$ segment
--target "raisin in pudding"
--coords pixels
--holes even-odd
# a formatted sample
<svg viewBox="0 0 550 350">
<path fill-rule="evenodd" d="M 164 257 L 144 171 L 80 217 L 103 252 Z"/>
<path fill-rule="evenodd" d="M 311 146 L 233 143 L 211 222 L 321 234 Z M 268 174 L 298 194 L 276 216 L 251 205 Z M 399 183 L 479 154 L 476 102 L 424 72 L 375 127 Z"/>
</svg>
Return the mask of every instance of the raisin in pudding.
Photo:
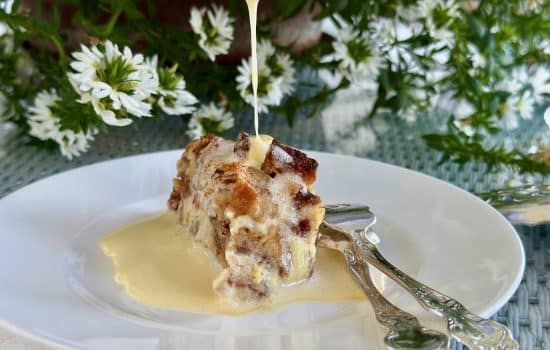
<svg viewBox="0 0 550 350">
<path fill-rule="evenodd" d="M 268 137 L 257 138 L 241 132 L 236 142 L 211 135 L 205 136 L 189 144 L 177 164 L 177 175 L 173 181 L 173 189 L 168 202 L 169 208 L 177 213 L 179 222 L 198 244 L 206 249 L 224 268 L 212 283 L 217 296 L 237 302 L 256 302 L 270 297 L 278 287 L 301 281 L 311 276 L 315 262 L 318 228 L 324 216 L 321 200 L 311 188 L 316 176 L 317 162 L 299 151 Z"/>
</svg>

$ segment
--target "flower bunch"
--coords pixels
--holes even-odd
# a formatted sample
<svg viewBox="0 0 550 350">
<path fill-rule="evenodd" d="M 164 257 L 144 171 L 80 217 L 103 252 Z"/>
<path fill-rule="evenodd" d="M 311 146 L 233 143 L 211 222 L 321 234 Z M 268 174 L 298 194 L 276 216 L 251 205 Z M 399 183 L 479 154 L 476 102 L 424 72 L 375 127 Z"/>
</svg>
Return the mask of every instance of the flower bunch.
<svg viewBox="0 0 550 350">
<path fill-rule="evenodd" d="M 550 125 L 550 33 L 550 4 L 549 0 L 469 1 L 447 0 L 396 0 L 381 2 L 354 0 L 339 2 L 320 0 L 291 2 L 279 0 L 259 8 L 258 36 L 259 112 L 283 114 L 291 124 L 296 115 L 315 116 L 326 111 L 332 98 L 350 92 L 363 94 L 359 119 L 349 123 L 351 132 L 338 129 L 339 138 L 348 137 L 366 150 L 375 150 L 377 138 L 394 122 L 405 127 L 420 123 L 433 129 L 422 135 L 429 146 L 443 152 L 444 158 L 460 162 L 480 160 L 492 165 L 512 166 L 525 171 L 550 172 L 550 165 L 545 161 L 549 142 L 543 129 L 541 139 L 518 150 L 509 140 L 523 124 Z M 226 8 L 216 3 L 201 7 L 184 5 L 175 24 L 152 3 L 141 7 L 133 3 L 101 0 L 81 8 L 65 2 L 46 6 L 41 13 L 16 1 L 13 9 L 0 3 L 0 118 L 15 123 L 36 140 L 55 145 L 66 157 L 74 157 L 86 151 L 96 134 L 109 127 L 124 127 L 140 119 L 164 115 L 183 116 L 184 133 L 191 139 L 210 132 L 221 133 L 234 125 L 233 113 L 249 108 L 253 103 L 250 60 L 247 53 L 248 43 L 234 41 L 248 37 L 245 1 L 231 0 Z M 300 18 L 313 21 L 305 31 L 296 30 L 292 38 L 285 38 Z M 74 13 L 72 21 L 57 20 L 56 8 L 63 8 L 59 13 Z M 320 37 L 319 41 L 307 44 L 308 39 Z M 325 35 L 314 32 L 322 27 Z"/>
</svg>

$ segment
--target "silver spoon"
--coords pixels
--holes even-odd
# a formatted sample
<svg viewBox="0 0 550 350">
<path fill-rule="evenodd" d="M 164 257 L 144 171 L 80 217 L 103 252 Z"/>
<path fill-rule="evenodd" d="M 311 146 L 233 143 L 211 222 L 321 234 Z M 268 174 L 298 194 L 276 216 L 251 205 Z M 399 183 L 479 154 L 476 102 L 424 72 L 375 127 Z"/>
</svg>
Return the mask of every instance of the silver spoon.
<svg viewBox="0 0 550 350">
<path fill-rule="evenodd" d="M 341 241 L 343 234 L 352 245 L 352 251 L 356 257 L 372 265 L 410 292 L 420 304 L 430 311 L 447 319 L 447 325 L 450 335 L 467 346 L 471 349 L 504 349 L 509 350 L 518 349 L 519 345 L 513 338 L 508 328 L 494 321 L 482 318 L 468 311 L 462 304 L 446 295 L 427 286 L 407 275 L 385 259 L 376 247 L 378 239 L 372 228 L 376 221 L 376 217 L 370 210 L 369 206 L 342 204 L 337 205 L 326 205 L 326 217 L 320 227 L 320 233 L 327 236 L 336 241 Z M 336 225 L 353 221 L 360 222 L 362 229 L 353 230 L 349 232 L 339 229 Z"/>
<path fill-rule="evenodd" d="M 416 317 L 398 308 L 387 300 L 377 289 L 373 283 L 370 274 L 368 265 L 363 261 L 356 257 L 352 247 L 352 243 L 345 237 L 340 240 L 336 240 L 326 235 L 321 234 L 317 244 L 322 247 L 338 250 L 346 257 L 348 268 L 367 296 L 374 310 L 376 318 L 380 324 L 388 328 L 388 331 L 384 338 L 384 343 L 389 347 L 396 350 L 405 349 L 423 349 L 427 350 L 444 349 L 448 349 L 449 340 L 447 336 L 440 332 L 422 327 Z"/>
</svg>

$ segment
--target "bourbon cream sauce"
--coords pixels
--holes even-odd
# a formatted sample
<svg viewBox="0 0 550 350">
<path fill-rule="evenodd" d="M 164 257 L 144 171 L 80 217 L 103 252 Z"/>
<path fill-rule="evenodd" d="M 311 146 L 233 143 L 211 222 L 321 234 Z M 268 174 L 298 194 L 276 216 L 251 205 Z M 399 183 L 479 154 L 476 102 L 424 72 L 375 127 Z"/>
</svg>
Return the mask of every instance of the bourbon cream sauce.
<svg viewBox="0 0 550 350">
<path fill-rule="evenodd" d="M 364 294 L 346 270 L 345 258 L 337 252 L 322 248 L 317 248 L 317 261 L 311 278 L 299 284 L 283 287 L 277 290 L 273 298 L 260 305 L 232 304 L 217 297 L 212 289 L 212 282 L 222 270 L 221 266 L 199 246 L 195 246 L 192 237 L 177 224 L 177 218 L 174 213 L 168 212 L 127 226 L 104 237 L 100 244 L 105 255 L 112 259 L 114 270 L 114 279 L 133 298 L 143 303 L 155 306 L 182 310 L 192 312 L 212 314 L 237 315 L 260 309 L 268 309 L 299 301 L 316 301 L 321 302 L 365 300 Z"/>
</svg>

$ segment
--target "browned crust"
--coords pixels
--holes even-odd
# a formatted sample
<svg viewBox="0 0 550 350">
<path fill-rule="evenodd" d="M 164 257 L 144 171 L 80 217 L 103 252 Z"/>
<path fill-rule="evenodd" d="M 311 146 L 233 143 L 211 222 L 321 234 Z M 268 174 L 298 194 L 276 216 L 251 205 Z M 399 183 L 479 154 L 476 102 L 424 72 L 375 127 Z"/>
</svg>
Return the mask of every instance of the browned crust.
<svg viewBox="0 0 550 350">
<path fill-rule="evenodd" d="M 191 162 L 192 157 L 197 158 L 202 150 L 219 137 L 210 134 L 202 137 L 189 143 L 185 151 L 177 162 L 177 175 L 173 180 L 173 188 L 167 203 L 168 209 L 174 211 L 178 209 L 181 200 L 190 194 L 190 181 L 186 173 L 187 170 Z"/>
<path fill-rule="evenodd" d="M 252 185 L 246 182 L 238 182 L 234 187 L 229 196 L 227 204 L 227 207 L 231 208 L 236 216 L 254 214 L 255 210 L 254 209 L 256 203 L 258 199 L 258 194 Z"/>
<path fill-rule="evenodd" d="M 298 191 L 295 195 L 294 197 L 295 205 L 297 209 L 301 209 L 306 206 L 311 205 L 319 205 L 321 202 L 321 198 L 308 190 L 309 191 Z"/>
<path fill-rule="evenodd" d="M 210 134 L 208 134 L 198 139 L 191 142 L 186 148 L 186 152 L 188 152 L 192 154 L 196 157 L 198 157 L 200 152 L 213 141 L 219 138 L 217 136 Z"/>
<path fill-rule="evenodd" d="M 277 173 L 292 172 L 300 174 L 306 184 L 311 185 L 315 181 L 318 164 L 316 160 L 310 158 L 304 153 L 289 146 L 285 145 L 274 139 L 262 165 L 262 170 L 273 178 Z M 278 147 L 288 154 L 292 158 L 292 162 L 282 162 L 277 159 L 274 149 Z"/>
<path fill-rule="evenodd" d="M 237 155 L 243 158 L 246 157 L 247 154 L 250 148 L 249 135 L 249 134 L 245 132 L 241 132 L 238 136 L 235 144 L 234 151 Z"/>
</svg>

